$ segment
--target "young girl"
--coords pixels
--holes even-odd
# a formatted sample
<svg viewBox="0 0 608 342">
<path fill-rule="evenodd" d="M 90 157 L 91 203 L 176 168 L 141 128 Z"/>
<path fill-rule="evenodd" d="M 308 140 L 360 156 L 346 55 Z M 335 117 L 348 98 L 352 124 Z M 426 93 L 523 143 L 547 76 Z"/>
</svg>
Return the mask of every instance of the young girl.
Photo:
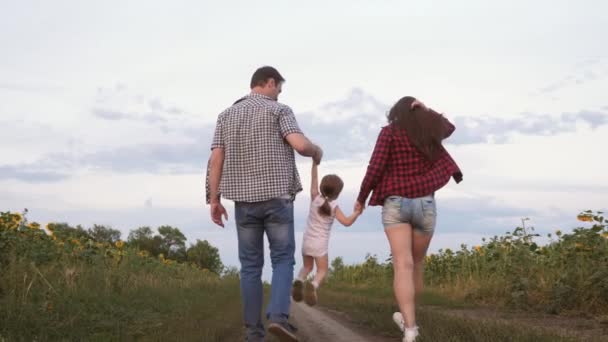
<svg viewBox="0 0 608 342">
<path fill-rule="evenodd" d="M 328 268 L 328 245 L 331 227 L 335 218 L 344 226 L 351 226 L 362 212 L 357 210 L 347 217 L 337 205 L 336 201 L 343 187 L 343 181 L 336 175 L 328 175 L 324 176 L 319 187 L 318 181 L 317 166 L 313 161 L 311 173 L 311 201 L 306 229 L 303 236 L 302 252 L 303 258 L 303 266 L 293 284 L 292 291 L 292 296 L 296 303 L 304 299 L 308 305 L 315 305 L 317 301 L 317 289 L 327 274 Z M 313 268 L 316 264 L 316 273 L 313 282 L 304 282 Z"/>
</svg>

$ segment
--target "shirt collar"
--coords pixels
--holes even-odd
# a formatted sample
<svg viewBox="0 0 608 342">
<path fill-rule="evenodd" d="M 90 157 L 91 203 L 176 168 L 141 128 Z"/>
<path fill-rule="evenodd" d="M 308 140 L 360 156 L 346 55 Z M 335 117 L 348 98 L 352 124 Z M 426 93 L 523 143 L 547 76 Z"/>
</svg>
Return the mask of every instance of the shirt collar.
<svg viewBox="0 0 608 342">
<path fill-rule="evenodd" d="M 269 100 L 273 101 L 277 101 L 276 100 L 268 96 L 261 94 L 253 92 L 243 97 L 244 98 L 260 98 Z"/>
</svg>

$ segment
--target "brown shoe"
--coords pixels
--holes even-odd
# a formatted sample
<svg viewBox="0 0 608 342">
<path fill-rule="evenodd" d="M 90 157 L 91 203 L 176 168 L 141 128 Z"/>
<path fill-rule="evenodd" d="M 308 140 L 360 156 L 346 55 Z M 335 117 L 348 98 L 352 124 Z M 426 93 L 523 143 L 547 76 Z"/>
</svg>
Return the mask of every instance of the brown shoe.
<svg viewBox="0 0 608 342">
<path fill-rule="evenodd" d="M 303 297 L 303 289 L 304 285 L 302 281 L 298 279 L 297 279 L 293 282 L 292 287 L 292 297 L 294 301 L 298 302 L 302 301 Z"/>
<path fill-rule="evenodd" d="M 268 332 L 275 336 L 282 342 L 298 342 L 299 340 L 295 334 L 297 330 L 294 326 L 286 322 L 280 323 L 273 322 L 269 324 Z"/>
<path fill-rule="evenodd" d="M 304 286 L 304 300 L 309 306 L 313 306 L 316 305 L 317 301 L 317 294 L 316 289 L 312 283 L 310 282 L 306 282 Z"/>
</svg>

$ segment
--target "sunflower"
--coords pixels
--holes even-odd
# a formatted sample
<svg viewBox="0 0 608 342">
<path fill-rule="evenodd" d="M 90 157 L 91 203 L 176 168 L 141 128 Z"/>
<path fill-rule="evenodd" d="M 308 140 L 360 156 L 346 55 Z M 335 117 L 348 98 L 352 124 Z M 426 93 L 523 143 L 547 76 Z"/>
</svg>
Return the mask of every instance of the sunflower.
<svg viewBox="0 0 608 342">
<path fill-rule="evenodd" d="M 16 214 L 12 214 L 12 220 L 17 223 L 21 222 L 22 220 L 22 216 L 20 214 L 14 213 Z"/>
</svg>

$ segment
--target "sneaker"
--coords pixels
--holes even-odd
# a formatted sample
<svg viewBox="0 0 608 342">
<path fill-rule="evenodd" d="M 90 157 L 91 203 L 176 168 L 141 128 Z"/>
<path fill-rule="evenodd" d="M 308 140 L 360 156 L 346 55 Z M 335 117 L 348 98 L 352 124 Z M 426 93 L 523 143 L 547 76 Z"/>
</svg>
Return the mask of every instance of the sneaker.
<svg viewBox="0 0 608 342">
<path fill-rule="evenodd" d="M 403 317 L 401 313 L 402 312 L 394 312 L 392 318 L 395 324 L 399 327 L 400 331 L 402 331 L 403 332 L 405 328 L 405 325 Z"/>
<path fill-rule="evenodd" d="M 292 289 L 292 297 L 294 301 L 298 302 L 302 301 L 303 297 L 303 289 L 304 285 L 302 281 L 298 279 L 297 279 L 293 282 Z"/>
<path fill-rule="evenodd" d="M 404 335 L 402 342 L 415 342 L 416 339 L 419 334 L 418 332 L 418 328 L 417 326 L 413 328 L 405 328 Z"/>
<path fill-rule="evenodd" d="M 403 317 L 403 315 L 399 312 L 394 312 L 392 317 L 394 322 L 402 332 L 404 332 L 403 342 L 414 342 L 419 333 L 418 332 L 418 328 L 417 326 L 412 328 L 405 328 L 405 323 Z"/>
<path fill-rule="evenodd" d="M 278 338 L 280 342 L 297 342 L 299 341 L 295 334 L 297 330 L 295 327 L 287 322 L 279 323 L 277 322 L 269 323 L 268 332 L 273 334 Z"/>
<path fill-rule="evenodd" d="M 315 286 L 310 282 L 306 282 L 304 286 L 304 299 L 306 303 L 310 306 L 314 306 L 317 302 L 317 294 Z"/>
</svg>

